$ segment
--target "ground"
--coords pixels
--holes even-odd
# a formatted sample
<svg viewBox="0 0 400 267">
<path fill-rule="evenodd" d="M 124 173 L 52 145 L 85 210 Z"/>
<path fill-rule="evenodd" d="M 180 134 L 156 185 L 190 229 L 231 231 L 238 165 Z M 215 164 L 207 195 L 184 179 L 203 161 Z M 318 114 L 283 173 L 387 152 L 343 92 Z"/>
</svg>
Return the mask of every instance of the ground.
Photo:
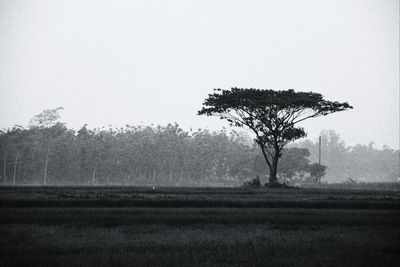
<svg viewBox="0 0 400 267">
<path fill-rule="evenodd" d="M 86 187 L 0 187 L 0 266 L 204 266 L 396 266 L 400 259 L 400 194 L 399 190 L 305 189 L 287 189 L 195 188 Z"/>
</svg>

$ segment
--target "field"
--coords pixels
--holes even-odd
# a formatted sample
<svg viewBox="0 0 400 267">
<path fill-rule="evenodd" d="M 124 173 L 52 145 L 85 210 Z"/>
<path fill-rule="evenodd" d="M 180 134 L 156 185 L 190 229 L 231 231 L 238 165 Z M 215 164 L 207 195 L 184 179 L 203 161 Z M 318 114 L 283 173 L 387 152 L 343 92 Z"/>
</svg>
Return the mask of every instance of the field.
<svg viewBox="0 0 400 267">
<path fill-rule="evenodd" d="M 0 187 L 0 266 L 242 266 L 396 266 L 400 260 L 400 190 L 336 189 L 260 189 L 222 188 L 169 188 L 109 187 Z"/>
</svg>

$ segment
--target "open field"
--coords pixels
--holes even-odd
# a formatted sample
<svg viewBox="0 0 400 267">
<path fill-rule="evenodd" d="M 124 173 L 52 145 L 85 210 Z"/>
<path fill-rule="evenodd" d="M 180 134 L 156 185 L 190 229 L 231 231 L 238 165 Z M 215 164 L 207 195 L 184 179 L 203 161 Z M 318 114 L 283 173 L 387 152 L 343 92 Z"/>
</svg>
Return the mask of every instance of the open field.
<svg viewBox="0 0 400 267">
<path fill-rule="evenodd" d="M 396 266 L 400 259 L 400 192 L 395 190 L 274 189 L 196 188 L 169 188 L 83 187 L 1 187 L 0 192 L 0 266 Z"/>
</svg>

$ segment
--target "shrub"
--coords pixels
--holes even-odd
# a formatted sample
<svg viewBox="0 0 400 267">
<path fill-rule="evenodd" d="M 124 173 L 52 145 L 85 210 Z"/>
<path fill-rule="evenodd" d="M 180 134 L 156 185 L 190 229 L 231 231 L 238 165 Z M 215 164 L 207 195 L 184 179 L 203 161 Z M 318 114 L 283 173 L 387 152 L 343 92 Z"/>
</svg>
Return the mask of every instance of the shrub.
<svg viewBox="0 0 400 267">
<path fill-rule="evenodd" d="M 250 180 L 244 181 L 243 184 L 244 187 L 257 188 L 258 188 L 262 185 L 261 184 L 259 176 L 256 177 Z"/>
</svg>

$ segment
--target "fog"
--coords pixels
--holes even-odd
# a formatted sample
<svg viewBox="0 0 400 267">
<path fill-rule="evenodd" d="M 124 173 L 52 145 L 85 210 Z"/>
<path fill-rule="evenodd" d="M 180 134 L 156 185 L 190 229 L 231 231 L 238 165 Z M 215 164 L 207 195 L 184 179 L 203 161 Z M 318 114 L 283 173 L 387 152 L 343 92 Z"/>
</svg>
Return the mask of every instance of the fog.
<svg viewBox="0 0 400 267">
<path fill-rule="evenodd" d="M 77 130 L 87 122 L 89 127 L 162 124 L 177 122 L 186 130 L 201 128 L 218 130 L 227 125 L 218 119 L 195 116 L 205 97 L 215 88 L 229 89 L 234 86 L 247 88 L 294 89 L 301 91 L 313 91 L 321 93 L 329 100 L 347 101 L 355 107 L 351 111 L 305 122 L 304 126 L 311 140 L 315 140 L 322 130 L 335 129 L 348 145 L 375 143 L 378 148 L 387 145 L 395 149 L 399 149 L 399 4 L 398 0 L 272 1 L 65 1 L 56 0 L 20 1 L 2 0 L 0 6 L 0 128 L 9 128 L 16 124 L 26 126 L 32 116 L 45 109 L 64 106 L 63 118 L 67 125 Z"/>
</svg>

